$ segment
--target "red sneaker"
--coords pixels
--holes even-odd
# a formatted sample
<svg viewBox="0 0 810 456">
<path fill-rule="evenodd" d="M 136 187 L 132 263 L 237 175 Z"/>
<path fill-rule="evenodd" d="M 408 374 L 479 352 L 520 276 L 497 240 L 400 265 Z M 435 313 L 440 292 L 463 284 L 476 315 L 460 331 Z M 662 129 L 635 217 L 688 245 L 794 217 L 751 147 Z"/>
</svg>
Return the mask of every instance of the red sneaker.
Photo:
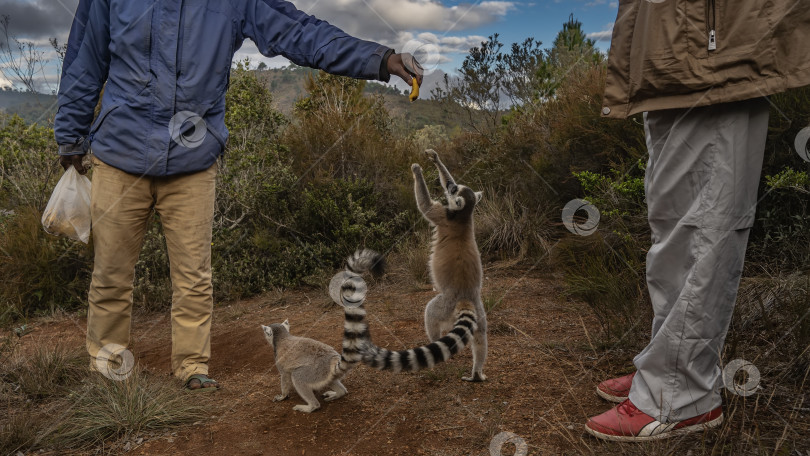
<svg viewBox="0 0 810 456">
<path fill-rule="evenodd" d="M 636 372 L 620 377 L 603 381 L 597 386 L 596 391 L 599 396 L 611 402 L 619 403 L 628 398 L 634 376 L 635 376 Z"/>
<path fill-rule="evenodd" d="M 720 425 L 723 419 L 722 408 L 719 407 L 707 413 L 682 421 L 666 423 L 661 423 L 638 409 L 628 399 L 603 414 L 590 418 L 584 427 L 586 431 L 597 438 L 614 441 L 630 441 L 635 442 L 662 439 L 707 429 Z"/>
</svg>

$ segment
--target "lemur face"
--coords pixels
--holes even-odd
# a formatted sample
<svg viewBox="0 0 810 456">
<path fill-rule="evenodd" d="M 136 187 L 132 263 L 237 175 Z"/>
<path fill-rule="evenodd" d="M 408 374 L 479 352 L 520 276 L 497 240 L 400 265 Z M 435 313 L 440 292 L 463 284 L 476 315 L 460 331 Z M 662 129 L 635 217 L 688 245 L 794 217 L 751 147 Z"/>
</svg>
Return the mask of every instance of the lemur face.
<svg viewBox="0 0 810 456">
<path fill-rule="evenodd" d="M 448 209 L 452 211 L 460 211 L 467 207 L 473 208 L 482 199 L 482 192 L 473 192 L 470 188 L 463 185 L 457 185 L 453 183 L 448 185 L 446 193 L 448 204 Z"/>
</svg>

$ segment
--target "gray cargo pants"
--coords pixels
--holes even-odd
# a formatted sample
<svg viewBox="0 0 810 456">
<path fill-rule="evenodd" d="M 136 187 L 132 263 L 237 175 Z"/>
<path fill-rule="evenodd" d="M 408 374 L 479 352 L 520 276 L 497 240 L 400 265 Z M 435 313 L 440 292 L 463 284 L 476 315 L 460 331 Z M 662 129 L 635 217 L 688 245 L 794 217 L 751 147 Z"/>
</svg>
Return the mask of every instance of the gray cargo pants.
<svg viewBox="0 0 810 456">
<path fill-rule="evenodd" d="M 742 269 L 749 232 L 754 220 L 758 184 L 762 166 L 769 113 L 768 100 L 759 99 L 688 109 L 677 109 L 645 113 L 645 128 L 649 159 L 644 181 L 653 243 L 647 255 L 646 276 L 654 313 L 651 343 L 633 360 L 637 370 L 629 396 L 632 403 L 645 413 L 663 422 L 681 421 L 710 411 L 721 405 L 720 389 L 722 382 L 719 365 L 721 351 L 732 314 Z"/>
</svg>

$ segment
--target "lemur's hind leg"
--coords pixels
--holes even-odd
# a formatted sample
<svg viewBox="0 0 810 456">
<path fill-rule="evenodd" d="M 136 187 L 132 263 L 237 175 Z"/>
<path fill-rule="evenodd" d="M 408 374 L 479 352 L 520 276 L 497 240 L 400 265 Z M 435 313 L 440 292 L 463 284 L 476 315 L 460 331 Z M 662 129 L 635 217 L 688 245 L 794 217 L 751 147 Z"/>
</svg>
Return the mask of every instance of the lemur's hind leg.
<svg viewBox="0 0 810 456">
<path fill-rule="evenodd" d="M 296 405 L 293 409 L 297 411 L 308 413 L 320 408 L 320 404 L 316 397 L 313 390 L 305 379 L 306 374 L 299 369 L 292 373 L 292 383 L 299 396 L 306 401 L 307 405 Z"/>
<path fill-rule="evenodd" d="M 471 348 L 473 356 L 473 363 L 472 372 L 469 377 L 462 377 L 462 380 L 474 382 L 486 381 L 486 377 L 483 373 L 483 368 L 486 360 L 488 347 L 487 334 L 487 328 L 486 313 L 477 317 L 477 328 L 473 335 L 473 339 L 471 343 Z"/>
<path fill-rule="evenodd" d="M 341 398 L 347 394 L 347 390 L 340 380 L 334 380 L 331 385 L 332 391 L 327 391 L 323 394 L 324 400 L 328 402 Z"/>
</svg>

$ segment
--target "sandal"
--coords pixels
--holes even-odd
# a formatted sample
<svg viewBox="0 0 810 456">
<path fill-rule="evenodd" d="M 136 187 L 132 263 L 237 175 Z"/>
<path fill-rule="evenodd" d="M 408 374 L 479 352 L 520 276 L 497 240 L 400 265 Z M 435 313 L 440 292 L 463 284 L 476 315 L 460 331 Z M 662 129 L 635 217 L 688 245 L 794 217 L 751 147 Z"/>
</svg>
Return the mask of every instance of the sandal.
<svg viewBox="0 0 810 456">
<path fill-rule="evenodd" d="M 186 381 L 184 386 L 186 391 L 195 392 L 212 392 L 217 390 L 221 387 L 216 380 L 210 378 L 205 374 L 194 374 L 189 377 Z M 195 387 L 192 386 L 192 382 L 196 382 L 199 386 Z M 206 384 L 215 386 L 204 387 Z"/>
</svg>

